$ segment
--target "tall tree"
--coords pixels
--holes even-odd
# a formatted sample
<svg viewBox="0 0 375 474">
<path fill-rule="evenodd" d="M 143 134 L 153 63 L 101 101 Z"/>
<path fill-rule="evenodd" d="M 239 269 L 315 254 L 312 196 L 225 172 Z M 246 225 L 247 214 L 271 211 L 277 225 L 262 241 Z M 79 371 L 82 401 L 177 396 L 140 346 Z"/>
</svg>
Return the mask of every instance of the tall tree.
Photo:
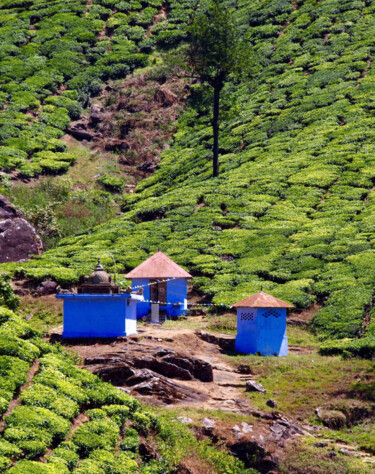
<svg viewBox="0 0 375 474">
<path fill-rule="evenodd" d="M 249 48 L 244 39 L 240 29 L 233 19 L 233 10 L 227 6 L 223 0 L 208 0 L 198 11 L 188 30 L 188 46 L 186 56 L 188 65 L 192 70 L 194 75 L 198 76 L 213 88 L 213 104 L 212 117 L 213 139 L 213 178 L 219 175 L 219 129 L 220 107 L 220 95 L 225 83 L 231 74 L 238 74 L 246 70 L 249 63 L 250 55 Z"/>
</svg>

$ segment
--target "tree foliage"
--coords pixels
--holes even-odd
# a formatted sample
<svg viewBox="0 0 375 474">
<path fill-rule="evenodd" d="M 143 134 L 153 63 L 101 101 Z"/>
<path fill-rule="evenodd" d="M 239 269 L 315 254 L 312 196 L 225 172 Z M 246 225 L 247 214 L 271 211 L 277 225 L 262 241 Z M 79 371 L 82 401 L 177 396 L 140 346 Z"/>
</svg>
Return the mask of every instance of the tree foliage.
<svg viewBox="0 0 375 474">
<path fill-rule="evenodd" d="M 219 173 L 219 127 L 220 93 L 231 74 L 241 74 L 246 70 L 249 62 L 249 49 L 243 38 L 241 30 L 234 20 L 233 10 L 228 7 L 223 0 L 210 0 L 200 7 L 192 24 L 188 29 L 188 46 L 186 54 L 187 63 L 194 75 L 198 75 L 202 81 L 208 83 L 213 89 L 213 112 L 212 116 L 213 138 L 213 177 L 217 177 Z"/>
</svg>

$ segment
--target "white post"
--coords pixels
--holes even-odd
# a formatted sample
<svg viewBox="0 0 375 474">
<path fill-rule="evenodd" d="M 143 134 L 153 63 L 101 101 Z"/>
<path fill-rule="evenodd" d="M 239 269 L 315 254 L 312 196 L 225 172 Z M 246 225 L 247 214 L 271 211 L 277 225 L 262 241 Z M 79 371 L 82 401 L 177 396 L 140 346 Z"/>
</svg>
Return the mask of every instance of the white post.
<svg viewBox="0 0 375 474">
<path fill-rule="evenodd" d="M 152 303 L 151 306 L 151 323 L 160 323 L 159 312 L 159 304 L 157 303 Z"/>
</svg>

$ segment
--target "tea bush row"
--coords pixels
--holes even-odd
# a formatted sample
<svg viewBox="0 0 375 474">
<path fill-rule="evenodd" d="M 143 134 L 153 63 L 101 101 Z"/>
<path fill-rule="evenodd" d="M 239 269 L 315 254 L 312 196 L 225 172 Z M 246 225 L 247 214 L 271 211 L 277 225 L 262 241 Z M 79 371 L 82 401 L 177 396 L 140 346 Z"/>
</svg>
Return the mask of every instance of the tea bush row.
<svg viewBox="0 0 375 474">
<path fill-rule="evenodd" d="M 89 105 L 91 97 L 100 93 L 104 81 L 123 78 L 137 68 L 147 66 L 148 55 L 161 32 L 152 30 L 146 35 L 162 5 L 157 0 L 150 4 L 135 2 L 97 2 L 90 4 L 81 0 L 73 0 L 51 4 L 32 0 L 25 5 L 6 2 L 0 6 L 0 70 L 1 74 L 0 89 L 0 169 L 9 172 L 16 169 L 22 177 L 29 178 L 43 174 L 57 174 L 65 172 L 75 160 L 52 155 L 51 152 L 61 152 L 65 145 L 60 139 L 72 120 L 78 119 L 83 108 Z M 193 12 L 191 2 L 170 5 L 171 12 L 177 27 L 181 15 L 185 17 Z M 163 17 L 157 28 L 165 28 L 169 21 Z"/>
</svg>

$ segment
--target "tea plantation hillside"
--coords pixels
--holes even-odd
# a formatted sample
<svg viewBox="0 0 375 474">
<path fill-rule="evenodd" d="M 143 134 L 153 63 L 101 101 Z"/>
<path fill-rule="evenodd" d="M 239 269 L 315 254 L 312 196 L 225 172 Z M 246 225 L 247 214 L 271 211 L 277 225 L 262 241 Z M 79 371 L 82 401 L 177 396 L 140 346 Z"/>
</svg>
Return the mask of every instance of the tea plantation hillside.
<svg viewBox="0 0 375 474">
<path fill-rule="evenodd" d="M 158 417 L 142 408 L 138 401 L 87 371 L 76 367 L 72 355 L 43 340 L 41 335 L 30 327 L 8 307 L 17 305 L 17 300 L 10 292 L 10 283 L 0 280 L 0 451 L 0 472 L 62 474 L 73 472 L 84 474 L 122 474 L 126 473 L 163 474 L 174 472 L 179 463 L 187 457 L 195 458 L 197 466 L 201 465 L 215 473 L 248 473 L 257 471 L 244 469 L 242 463 L 223 451 L 218 451 L 208 443 L 198 442 L 187 428 L 164 417 Z M 139 449 L 141 443 L 145 446 L 152 446 L 153 457 L 144 449 Z"/>
<path fill-rule="evenodd" d="M 123 78 L 136 68 L 147 65 L 147 54 L 155 43 L 161 45 L 177 41 L 183 34 L 177 25 L 189 18 L 194 1 L 170 2 L 168 22 L 163 15 L 153 24 L 163 5 L 163 0 L 151 0 L 146 2 L 106 0 L 95 1 L 77 0 L 58 1 L 35 0 L 5 0 L 0 3 L 0 143 L 0 169 L 22 178 L 33 177 L 43 174 L 54 174 L 65 171 L 76 161 L 76 156 L 68 151 L 65 143 L 60 139 L 72 119 L 79 118 L 83 108 L 89 104 L 90 97 L 99 93 L 107 80 Z"/>
<path fill-rule="evenodd" d="M 110 250 L 118 261 L 117 271 L 125 273 L 159 248 L 194 274 L 195 289 L 213 302 L 231 304 L 261 288 L 304 309 L 317 302 L 323 306 L 314 319 L 314 327 L 323 339 L 343 341 L 326 343 L 325 352 L 348 350 L 363 356 L 372 355 L 375 347 L 375 320 L 373 311 L 375 248 L 375 130 L 375 68 L 373 57 L 375 50 L 375 2 L 358 0 L 272 0 L 251 2 L 238 0 L 236 16 L 254 50 L 253 72 L 247 80 L 228 83 L 223 93 L 220 152 L 221 169 L 219 178 L 211 179 L 211 130 L 208 92 L 203 85 L 192 85 L 191 104 L 180 119 L 174 143 L 163 155 L 160 168 L 154 175 L 139 184 L 135 195 L 124 196 L 124 215 L 96 228 L 89 234 L 68 238 L 38 259 L 22 265 L 7 265 L 5 269 L 38 280 L 50 276 L 67 286 L 88 272 L 97 255 L 114 271 L 113 263 L 105 250 Z M 27 26 L 43 17 L 43 8 L 35 19 L 23 2 L 3 2 L 2 9 L 7 8 L 9 31 L 16 31 L 14 45 L 9 46 L 13 61 L 22 61 L 18 53 L 23 50 L 32 52 L 42 44 L 46 51 L 55 48 L 70 58 L 70 72 L 62 71 L 53 88 L 50 81 L 42 86 L 53 90 L 46 109 L 32 125 L 24 128 L 24 113 L 9 106 L 5 112 L 18 120 L 3 126 L 23 128 L 22 134 L 38 130 L 38 134 L 55 140 L 59 134 L 49 134 L 51 122 L 61 115 L 67 124 L 69 113 L 61 100 L 73 100 L 96 91 L 98 68 L 105 71 L 99 78 L 104 81 L 111 76 L 107 66 L 118 62 L 119 74 L 143 64 L 147 59 L 133 50 L 134 35 L 125 41 L 123 34 L 140 26 L 129 27 L 121 12 L 111 16 L 117 41 L 110 52 L 96 45 L 81 48 L 80 43 L 103 26 L 108 7 L 127 10 L 133 3 L 102 0 L 89 6 L 87 14 L 81 2 L 65 3 L 66 8 L 73 4 L 68 22 L 59 21 L 58 31 L 69 31 L 63 53 L 59 49 L 63 43 L 39 36 L 57 33 L 44 19 L 39 24 L 46 27 L 31 31 L 31 42 L 24 45 Z M 170 19 L 153 41 L 182 34 L 188 16 L 186 12 L 175 19 Z M 14 164 L 21 170 L 39 162 L 39 149 L 21 150 L 21 141 L 13 131 L 6 145 L 22 155 L 36 152 L 31 162 Z M 7 90 L 24 87 L 32 80 L 8 77 Z M 52 93 L 63 80 L 70 90 L 56 98 Z M 83 61 L 83 50 L 92 64 L 82 70 L 79 58 Z M 150 12 L 149 23 L 157 5 L 150 2 L 143 12 Z M 130 63 L 122 64 L 128 47 L 132 52 Z M 80 25 L 69 25 L 73 16 Z M 58 5 L 48 3 L 48 11 Z M 64 153 L 53 148 L 50 153 Z M 350 342 L 346 338 L 362 339 Z M 61 64 L 51 58 L 52 64 Z"/>
</svg>

